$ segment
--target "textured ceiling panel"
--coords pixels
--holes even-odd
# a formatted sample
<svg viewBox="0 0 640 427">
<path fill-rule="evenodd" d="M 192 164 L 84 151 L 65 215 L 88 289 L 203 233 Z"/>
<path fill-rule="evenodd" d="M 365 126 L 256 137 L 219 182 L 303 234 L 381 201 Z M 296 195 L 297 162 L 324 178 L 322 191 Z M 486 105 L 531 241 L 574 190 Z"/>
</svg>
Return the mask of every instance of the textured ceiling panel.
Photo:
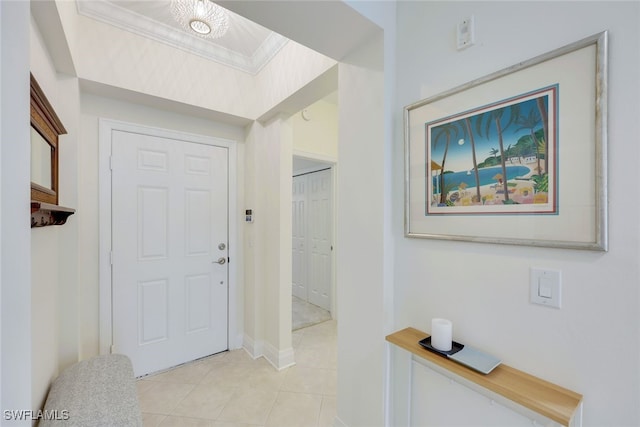
<svg viewBox="0 0 640 427">
<path fill-rule="evenodd" d="M 170 14 L 170 0 L 143 1 L 95 0 L 76 0 L 79 14 L 155 40 L 219 63 L 253 74 L 258 73 L 277 53 L 287 43 L 288 39 L 234 13 L 229 11 L 229 31 L 222 38 L 209 40 L 187 32 L 180 27 Z"/>
</svg>

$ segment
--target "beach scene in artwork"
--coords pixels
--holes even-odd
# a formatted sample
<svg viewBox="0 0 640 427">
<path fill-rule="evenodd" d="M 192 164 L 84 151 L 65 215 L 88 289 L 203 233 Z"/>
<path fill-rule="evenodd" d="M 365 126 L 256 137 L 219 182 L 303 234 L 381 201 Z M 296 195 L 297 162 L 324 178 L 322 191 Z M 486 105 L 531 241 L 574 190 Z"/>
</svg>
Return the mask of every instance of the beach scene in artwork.
<svg viewBox="0 0 640 427">
<path fill-rule="evenodd" d="M 557 211 L 556 188 L 557 166 L 556 162 L 557 140 L 556 134 L 557 86 L 552 86 L 425 124 L 427 156 L 426 163 L 427 214 L 448 213 L 553 213 Z"/>
</svg>

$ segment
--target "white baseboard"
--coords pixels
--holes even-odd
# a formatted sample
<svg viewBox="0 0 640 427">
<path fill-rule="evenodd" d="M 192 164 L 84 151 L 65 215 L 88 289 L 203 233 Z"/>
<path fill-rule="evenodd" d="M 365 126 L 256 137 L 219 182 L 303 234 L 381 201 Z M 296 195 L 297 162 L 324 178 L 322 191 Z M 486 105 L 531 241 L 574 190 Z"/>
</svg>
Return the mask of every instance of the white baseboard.
<svg viewBox="0 0 640 427">
<path fill-rule="evenodd" d="M 253 340 L 253 338 L 245 334 L 243 338 L 243 347 L 253 359 L 263 357 L 278 370 L 282 370 L 295 365 L 294 352 L 293 348 L 290 348 L 280 351 L 270 344 L 261 340 Z"/>
<path fill-rule="evenodd" d="M 294 355 L 294 351 L 291 347 L 287 349 L 279 351 L 269 343 L 264 343 L 264 357 L 278 370 L 282 370 L 289 367 L 295 365 Z"/>
<path fill-rule="evenodd" d="M 253 359 L 256 359 L 264 355 L 264 344 L 262 340 L 254 341 L 253 338 L 245 334 L 243 338 L 243 343 L 242 347 L 246 350 Z"/>
</svg>

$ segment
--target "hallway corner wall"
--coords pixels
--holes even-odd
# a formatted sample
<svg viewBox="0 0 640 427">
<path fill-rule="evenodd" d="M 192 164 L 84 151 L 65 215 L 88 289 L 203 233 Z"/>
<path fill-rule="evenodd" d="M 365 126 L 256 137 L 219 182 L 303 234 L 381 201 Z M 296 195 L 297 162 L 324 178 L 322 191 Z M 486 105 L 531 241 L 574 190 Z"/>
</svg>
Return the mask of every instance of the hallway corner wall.
<svg viewBox="0 0 640 427">
<path fill-rule="evenodd" d="M 292 132 L 285 118 L 277 117 L 264 125 L 258 122 L 252 124 L 248 133 L 246 151 L 246 208 L 253 211 L 254 223 L 245 223 L 245 334 L 246 338 L 245 347 L 255 357 L 263 356 L 279 370 L 294 363 L 291 341 L 291 211 Z"/>
</svg>

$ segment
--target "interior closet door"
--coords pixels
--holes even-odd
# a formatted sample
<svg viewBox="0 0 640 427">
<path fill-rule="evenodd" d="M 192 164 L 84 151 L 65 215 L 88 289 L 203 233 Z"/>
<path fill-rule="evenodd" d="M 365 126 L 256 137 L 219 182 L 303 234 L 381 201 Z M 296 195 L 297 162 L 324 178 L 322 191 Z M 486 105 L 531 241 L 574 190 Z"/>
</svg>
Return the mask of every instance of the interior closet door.
<svg viewBox="0 0 640 427">
<path fill-rule="evenodd" d="M 309 242 L 309 280 L 308 301 L 327 310 L 331 310 L 331 274 L 332 270 L 331 259 L 332 219 L 331 184 L 331 170 L 324 170 L 307 175 L 308 185 L 309 224 L 308 228 Z"/>
<path fill-rule="evenodd" d="M 293 295 L 305 301 L 308 301 L 307 288 L 307 255 L 306 250 L 307 228 L 306 195 L 307 181 L 306 176 L 293 177 L 292 212 L 292 227 L 293 231 L 292 250 L 292 291 Z"/>
</svg>

